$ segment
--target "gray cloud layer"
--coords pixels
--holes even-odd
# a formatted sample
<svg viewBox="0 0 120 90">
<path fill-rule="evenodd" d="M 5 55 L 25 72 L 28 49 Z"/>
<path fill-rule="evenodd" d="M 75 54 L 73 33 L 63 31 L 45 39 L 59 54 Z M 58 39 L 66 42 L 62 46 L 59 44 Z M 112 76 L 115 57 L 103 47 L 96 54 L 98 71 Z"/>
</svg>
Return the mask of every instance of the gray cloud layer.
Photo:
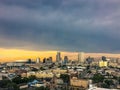
<svg viewBox="0 0 120 90">
<path fill-rule="evenodd" d="M 120 52 L 120 29 L 119 31 L 120 25 L 120 0 L 1 0 L 0 3 L 0 47 L 5 48 L 19 48 L 23 49 L 42 50 L 58 50 L 75 51 L 96 52 Z"/>
</svg>

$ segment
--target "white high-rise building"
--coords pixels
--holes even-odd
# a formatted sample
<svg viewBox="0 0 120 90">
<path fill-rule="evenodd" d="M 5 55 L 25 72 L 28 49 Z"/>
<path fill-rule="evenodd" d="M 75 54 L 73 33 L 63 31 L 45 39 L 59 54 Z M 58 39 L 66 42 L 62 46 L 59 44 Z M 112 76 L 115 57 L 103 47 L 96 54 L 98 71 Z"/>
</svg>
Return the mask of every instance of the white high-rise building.
<svg viewBox="0 0 120 90">
<path fill-rule="evenodd" d="M 57 52 L 56 58 L 56 62 L 60 62 L 61 60 L 61 53 L 59 52 Z"/>
<path fill-rule="evenodd" d="M 40 63 L 40 58 L 37 58 L 36 61 L 36 63 Z"/>
<path fill-rule="evenodd" d="M 78 62 L 83 63 L 85 62 L 85 53 L 84 52 L 80 52 L 79 54 L 78 52 Z"/>
</svg>

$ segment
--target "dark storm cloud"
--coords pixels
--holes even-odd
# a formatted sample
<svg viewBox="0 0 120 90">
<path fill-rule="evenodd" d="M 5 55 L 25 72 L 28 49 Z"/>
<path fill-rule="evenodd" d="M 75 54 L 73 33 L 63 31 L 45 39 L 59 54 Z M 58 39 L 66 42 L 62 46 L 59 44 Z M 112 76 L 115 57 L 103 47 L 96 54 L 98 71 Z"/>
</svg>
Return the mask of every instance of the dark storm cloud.
<svg viewBox="0 0 120 90">
<path fill-rule="evenodd" d="M 76 51 L 97 52 L 119 52 L 120 50 L 119 45 L 120 47 L 120 29 L 119 31 L 120 25 L 119 26 L 120 20 L 120 1 L 118 0 L 90 0 L 92 1 L 86 0 L 33 0 L 1 0 L 0 3 L 0 47 L 5 48 L 20 48 L 24 49 L 41 50 L 57 50 Z"/>
</svg>

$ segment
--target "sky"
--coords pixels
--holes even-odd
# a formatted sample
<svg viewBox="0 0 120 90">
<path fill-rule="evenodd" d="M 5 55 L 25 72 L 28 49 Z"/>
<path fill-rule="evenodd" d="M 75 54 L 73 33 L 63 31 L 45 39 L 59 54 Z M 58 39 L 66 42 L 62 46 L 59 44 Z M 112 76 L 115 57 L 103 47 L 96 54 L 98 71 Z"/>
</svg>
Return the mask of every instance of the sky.
<svg viewBox="0 0 120 90">
<path fill-rule="evenodd" d="M 91 52 L 120 53 L 120 4 L 120 0 L 0 0 L 0 48 L 3 49 L 12 49 L 36 51 L 54 51 L 81 52 L 79 51 L 87 52 Z"/>
<path fill-rule="evenodd" d="M 0 48 L 0 52 L 1 50 L 0 55 L 0 62 L 9 62 L 19 60 L 25 60 L 29 59 L 36 60 L 37 58 L 41 58 L 40 59 L 42 62 L 44 58 L 47 58 L 52 57 L 53 61 L 56 61 L 56 53 L 58 52 L 54 51 L 32 51 L 28 50 L 14 49 L 4 49 Z M 61 52 L 61 58 L 64 59 L 64 56 L 68 56 L 69 60 L 77 60 L 78 58 L 78 53 L 74 52 Z M 120 56 L 119 54 L 118 56 Z"/>
</svg>

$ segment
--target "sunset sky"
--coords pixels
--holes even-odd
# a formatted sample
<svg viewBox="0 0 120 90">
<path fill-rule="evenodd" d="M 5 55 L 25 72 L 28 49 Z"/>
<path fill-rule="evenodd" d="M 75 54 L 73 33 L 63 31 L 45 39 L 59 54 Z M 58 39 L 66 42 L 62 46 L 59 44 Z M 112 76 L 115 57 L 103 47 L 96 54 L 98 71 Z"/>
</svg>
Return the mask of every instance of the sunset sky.
<svg viewBox="0 0 120 90">
<path fill-rule="evenodd" d="M 56 59 L 56 57 L 57 51 L 32 51 L 28 50 L 14 49 L 4 49 L 0 48 L 0 52 L 1 50 L 0 55 L 0 61 L 3 62 L 11 61 L 20 60 L 32 59 L 35 60 L 38 58 L 42 59 L 41 60 L 41 61 L 45 58 L 47 58 L 52 57 L 54 62 Z M 61 52 L 61 56 L 63 59 L 65 55 L 66 57 L 66 55 L 70 58 L 68 59 L 77 60 L 77 57 L 78 53 L 76 52 Z"/>
<path fill-rule="evenodd" d="M 15 57 L 17 58 L 22 57 L 35 57 L 39 56 L 39 55 L 43 57 L 44 55 L 49 56 L 55 55 L 56 51 L 75 52 L 79 52 L 84 51 L 82 52 L 103 53 L 120 53 L 120 0 L 0 0 L 0 58 L 4 59 L 5 58 L 9 59 Z"/>
</svg>

